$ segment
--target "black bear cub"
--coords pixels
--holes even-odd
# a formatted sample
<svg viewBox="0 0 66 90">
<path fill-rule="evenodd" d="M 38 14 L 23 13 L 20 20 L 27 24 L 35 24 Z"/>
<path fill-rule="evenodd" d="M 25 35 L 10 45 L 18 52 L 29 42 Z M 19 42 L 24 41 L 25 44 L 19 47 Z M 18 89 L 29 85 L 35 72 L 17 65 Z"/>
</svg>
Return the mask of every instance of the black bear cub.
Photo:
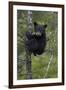
<svg viewBox="0 0 66 90">
<path fill-rule="evenodd" d="M 46 31 L 47 24 L 43 25 L 37 24 L 35 21 L 34 23 L 34 28 L 35 32 L 32 32 L 32 33 L 28 31 L 26 33 L 26 38 L 27 38 L 25 42 L 25 45 L 27 49 L 30 53 L 33 53 L 36 57 L 37 54 L 40 55 L 44 52 L 46 44 L 46 34 L 45 29 Z"/>
</svg>

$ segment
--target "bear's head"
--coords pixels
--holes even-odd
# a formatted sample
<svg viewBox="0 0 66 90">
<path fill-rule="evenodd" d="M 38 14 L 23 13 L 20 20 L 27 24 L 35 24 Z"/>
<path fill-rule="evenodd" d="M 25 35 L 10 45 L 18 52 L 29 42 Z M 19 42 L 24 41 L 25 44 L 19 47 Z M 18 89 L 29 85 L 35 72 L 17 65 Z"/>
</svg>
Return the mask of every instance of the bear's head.
<svg viewBox="0 0 66 90">
<path fill-rule="evenodd" d="M 37 24 L 35 21 L 34 24 L 35 34 L 40 35 L 44 34 L 47 26 L 47 24 L 43 25 Z"/>
</svg>

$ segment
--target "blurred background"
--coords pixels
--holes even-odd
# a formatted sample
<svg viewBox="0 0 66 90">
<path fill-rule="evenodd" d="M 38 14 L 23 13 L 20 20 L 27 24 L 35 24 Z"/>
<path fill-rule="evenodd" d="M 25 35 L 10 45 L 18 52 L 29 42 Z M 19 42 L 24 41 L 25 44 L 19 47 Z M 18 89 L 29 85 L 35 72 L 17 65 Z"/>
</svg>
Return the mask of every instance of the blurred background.
<svg viewBox="0 0 66 90">
<path fill-rule="evenodd" d="M 32 53 L 31 57 L 32 67 L 31 66 L 32 72 L 32 79 L 37 79 L 52 78 L 56 78 L 58 74 L 58 54 L 57 50 L 58 46 L 57 36 L 58 32 L 58 14 L 57 12 L 45 11 L 31 11 L 32 13 L 32 22 L 34 22 L 34 21 L 38 23 L 39 24 L 47 24 L 46 35 L 47 40 L 46 43 L 47 43 L 46 45 L 45 52 L 41 55 L 34 56 Z M 28 10 L 17 10 L 17 79 L 19 80 L 26 79 L 26 70 L 25 55 L 26 52 L 25 51 L 24 39 L 25 33 L 28 29 L 28 17 L 27 19 L 28 15 Z M 33 29 L 34 31 L 34 28 Z"/>
</svg>

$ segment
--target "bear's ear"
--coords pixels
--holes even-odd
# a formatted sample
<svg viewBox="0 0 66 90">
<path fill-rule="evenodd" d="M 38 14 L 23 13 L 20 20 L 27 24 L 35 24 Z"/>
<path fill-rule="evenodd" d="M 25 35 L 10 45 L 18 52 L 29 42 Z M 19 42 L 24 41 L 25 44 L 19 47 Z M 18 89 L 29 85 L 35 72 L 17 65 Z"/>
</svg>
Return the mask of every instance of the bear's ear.
<svg viewBox="0 0 66 90">
<path fill-rule="evenodd" d="M 44 27 L 45 29 L 47 26 L 47 24 L 45 24 Z"/>
<path fill-rule="evenodd" d="M 34 23 L 34 26 L 38 25 L 35 21 Z"/>
</svg>

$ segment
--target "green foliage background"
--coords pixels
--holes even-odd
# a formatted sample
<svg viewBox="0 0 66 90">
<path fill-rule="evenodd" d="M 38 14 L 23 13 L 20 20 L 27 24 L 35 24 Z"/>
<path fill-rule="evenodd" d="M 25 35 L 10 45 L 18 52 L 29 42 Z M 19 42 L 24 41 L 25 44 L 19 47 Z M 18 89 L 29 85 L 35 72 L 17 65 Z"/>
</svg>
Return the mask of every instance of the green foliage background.
<svg viewBox="0 0 66 90">
<path fill-rule="evenodd" d="M 32 19 L 33 23 L 35 21 L 40 24 L 46 24 L 48 25 L 46 31 L 47 43 L 46 47 L 46 51 L 41 55 L 36 55 L 38 56 L 31 55 L 32 67 L 32 78 L 34 79 L 49 78 L 56 78 L 58 73 L 57 68 L 58 70 L 58 63 L 57 59 L 58 61 L 57 57 L 58 59 L 57 54 L 58 54 L 57 52 L 57 48 L 58 44 L 57 46 L 58 43 L 57 38 L 58 22 L 58 14 L 57 12 L 45 11 L 32 11 Z M 27 12 L 29 11 L 21 10 L 17 10 L 17 78 L 18 80 L 25 79 L 26 79 L 26 68 L 25 64 L 26 66 L 25 61 L 25 52 L 24 39 L 25 33 L 28 29 Z M 51 56 L 50 52 L 51 54 L 50 50 L 53 49 L 53 59 L 50 65 L 49 70 L 46 76 L 45 78 L 45 76 L 47 68 L 47 66 L 49 62 Z"/>
</svg>

